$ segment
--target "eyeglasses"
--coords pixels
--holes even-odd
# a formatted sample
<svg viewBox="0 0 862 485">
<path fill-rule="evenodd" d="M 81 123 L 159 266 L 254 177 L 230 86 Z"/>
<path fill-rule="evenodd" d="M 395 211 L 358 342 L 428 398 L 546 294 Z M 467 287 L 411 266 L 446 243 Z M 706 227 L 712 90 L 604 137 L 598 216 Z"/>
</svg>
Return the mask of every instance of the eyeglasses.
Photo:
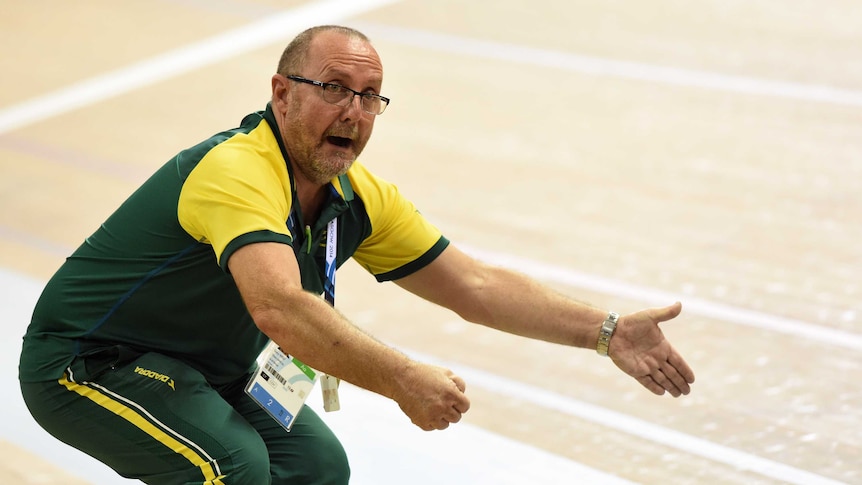
<svg viewBox="0 0 862 485">
<path fill-rule="evenodd" d="M 342 107 L 346 106 L 352 102 L 354 96 L 360 96 L 362 110 L 373 115 L 378 115 L 384 112 L 391 99 L 376 94 L 359 92 L 338 84 L 328 83 L 308 79 L 294 75 L 290 75 L 286 78 L 294 81 L 318 86 L 322 88 L 322 98 L 327 102 Z"/>
</svg>

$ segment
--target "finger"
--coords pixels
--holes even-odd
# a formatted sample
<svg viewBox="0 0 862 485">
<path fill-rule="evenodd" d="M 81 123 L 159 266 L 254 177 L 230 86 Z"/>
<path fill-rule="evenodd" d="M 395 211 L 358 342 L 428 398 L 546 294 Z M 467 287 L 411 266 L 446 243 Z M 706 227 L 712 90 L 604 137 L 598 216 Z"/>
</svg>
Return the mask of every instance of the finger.
<svg viewBox="0 0 862 485">
<path fill-rule="evenodd" d="M 646 388 L 652 392 L 657 395 L 662 395 L 665 393 L 665 389 L 654 380 L 650 375 L 640 377 L 636 378 L 638 382 L 642 384 Z"/>
<path fill-rule="evenodd" d="M 455 384 L 461 392 L 465 392 L 466 390 L 466 384 L 464 380 L 460 377 L 454 374 L 450 376 L 450 378 Z"/>
<path fill-rule="evenodd" d="M 695 379 L 693 371 L 683 358 L 679 354 L 674 351 L 672 351 L 668 358 L 668 363 L 673 366 L 687 383 L 694 383 Z"/>
<path fill-rule="evenodd" d="M 674 397 L 678 397 L 680 394 L 685 395 L 690 392 L 690 388 L 688 384 L 675 368 L 667 362 L 666 362 L 661 365 L 660 370 L 669 381 L 673 388 L 674 389 L 668 389 Z"/>
<path fill-rule="evenodd" d="M 457 388 L 461 391 L 455 398 L 456 400 L 453 406 L 458 412 L 463 413 L 467 412 L 470 407 L 470 401 L 464 393 L 466 389 L 466 384 L 464 380 L 458 376 L 453 374 L 450 377 L 455 384 Z"/>
<path fill-rule="evenodd" d="M 688 383 L 672 365 L 667 363 L 660 368 L 664 374 L 671 382 L 680 392 L 681 394 L 686 395 L 690 393 L 690 387 Z"/>
<path fill-rule="evenodd" d="M 465 394 L 460 394 L 462 395 L 458 396 L 453 406 L 457 411 L 463 414 L 467 412 L 470 408 L 470 401 Z"/>
<path fill-rule="evenodd" d="M 431 431 L 435 429 L 433 425 L 429 424 L 422 424 L 418 422 L 415 420 L 411 420 L 413 423 L 415 425 L 424 431 Z"/>
<path fill-rule="evenodd" d="M 458 411 L 454 408 L 450 408 L 450 412 L 448 412 L 444 418 L 447 421 L 451 423 L 458 423 L 462 417 L 462 413 Z"/>
<path fill-rule="evenodd" d="M 654 371 L 652 375 L 655 381 L 665 389 L 674 397 L 678 397 L 683 394 L 683 390 L 679 387 L 676 384 L 670 377 L 670 375 L 665 373 L 661 367 Z M 676 374 L 675 368 L 671 371 Z"/>
<path fill-rule="evenodd" d="M 436 427 L 433 429 L 442 430 L 449 428 L 450 422 L 445 419 L 440 419 L 437 423 Z"/>
</svg>

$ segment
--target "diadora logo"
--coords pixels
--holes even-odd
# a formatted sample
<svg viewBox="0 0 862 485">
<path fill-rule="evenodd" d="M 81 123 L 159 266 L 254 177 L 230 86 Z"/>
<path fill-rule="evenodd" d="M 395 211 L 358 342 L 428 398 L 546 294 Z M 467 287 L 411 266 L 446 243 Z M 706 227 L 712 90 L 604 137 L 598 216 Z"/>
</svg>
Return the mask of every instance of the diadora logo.
<svg viewBox="0 0 862 485">
<path fill-rule="evenodd" d="M 173 379 L 166 375 L 158 373 L 154 371 L 136 366 L 135 370 L 134 372 L 141 375 L 166 383 L 172 390 L 175 390 L 175 384 Z"/>
</svg>

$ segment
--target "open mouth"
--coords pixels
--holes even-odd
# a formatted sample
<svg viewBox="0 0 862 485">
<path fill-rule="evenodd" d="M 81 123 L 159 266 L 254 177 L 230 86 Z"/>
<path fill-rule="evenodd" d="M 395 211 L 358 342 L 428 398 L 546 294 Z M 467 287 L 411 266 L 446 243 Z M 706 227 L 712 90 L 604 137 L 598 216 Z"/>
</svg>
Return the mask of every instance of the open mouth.
<svg viewBox="0 0 862 485">
<path fill-rule="evenodd" d="M 352 139 L 348 138 L 336 136 L 328 136 L 326 139 L 329 143 L 342 148 L 349 148 L 352 144 Z"/>
</svg>

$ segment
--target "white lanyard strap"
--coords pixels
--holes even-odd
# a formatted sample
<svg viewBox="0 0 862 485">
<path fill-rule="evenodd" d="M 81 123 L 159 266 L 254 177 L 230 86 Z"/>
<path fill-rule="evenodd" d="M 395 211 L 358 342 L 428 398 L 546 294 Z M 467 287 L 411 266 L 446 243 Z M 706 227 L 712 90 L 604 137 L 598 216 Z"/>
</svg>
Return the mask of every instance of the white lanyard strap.
<svg viewBox="0 0 862 485">
<path fill-rule="evenodd" d="M 335 288 L 336 266 L 337 244 L 337 217 L 329 221 L 327 228 L 325 263 L 325 272 L 326 280 L 324 283 L 324 297 L 327 302 L 334 307 L 335 303 Z M 321 380 L 323 395 L 324 409 L 328 412 L 340 410 L 340 402 L 338 392 L 339 379 L 322 373 Z"/>
<path fill-rule="evenodd" d="M 324 297 L 333 307 L 335 303 L 336 262 L 337 248 L 337 217 L 329 221 L 327 228 L 325 263 L 325 272 L 326 280 L 324 283 Z"/>
</svg>

